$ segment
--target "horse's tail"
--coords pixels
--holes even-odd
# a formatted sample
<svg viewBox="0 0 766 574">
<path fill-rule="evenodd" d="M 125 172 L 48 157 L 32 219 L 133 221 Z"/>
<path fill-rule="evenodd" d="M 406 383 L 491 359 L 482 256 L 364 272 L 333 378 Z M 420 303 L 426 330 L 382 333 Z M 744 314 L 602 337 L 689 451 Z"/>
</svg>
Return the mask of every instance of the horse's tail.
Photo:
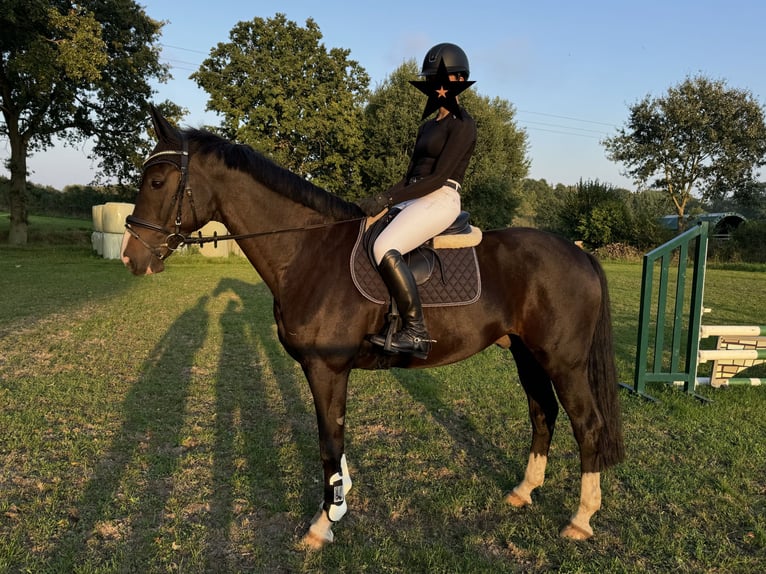
<svg viewBox="0 0 766 574">
<path fill-rule="evenodd" d="M 614 353 L 610 301 L 606 277 L 602 266 L 594 256 L 588 254 L 594 269 L 598 275 L 601 287 L 601 300 L 599 314 L 594 332 L 588 360 L 589 384 L 595 396 L 603 422 L 599 445 L 599 468 L 604 469 L 623 461 L 624 455 L 624 448 L 620 407 L 618 393 L 619 387 Z"/>
</svg>

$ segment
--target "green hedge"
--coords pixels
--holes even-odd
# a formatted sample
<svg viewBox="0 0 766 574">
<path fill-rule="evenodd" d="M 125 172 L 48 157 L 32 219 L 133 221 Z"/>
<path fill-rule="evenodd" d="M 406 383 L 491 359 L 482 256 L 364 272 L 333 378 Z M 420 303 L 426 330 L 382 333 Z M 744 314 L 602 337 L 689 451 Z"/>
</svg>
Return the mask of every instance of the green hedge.
<svg viewBox="0 0 766 574">
<path fill-rule="evenodd" d="M 29 214 L 84 218 L 91 218 L 91 206 L 113 201 L 120 202 L 135 202 L 136 189 L 122 186 L 94 186 L 72 185 L 66 187 L 61 191 L 51 187 L 44 187 L 33 184 L 27 184 L 27 209 Z M 0 211 L 9 211 L 9 182 L 7 178 L 0 177 Z"/>
<path fill-rule="evenodd" d="M 766 221 L 756 221 L 750 220 L 739 226 L 731 235 L 730 240 L 713 242 L 710 251 L 711 256 L 718 261 L 757 263 L 766 263 Z"/>
</svg>

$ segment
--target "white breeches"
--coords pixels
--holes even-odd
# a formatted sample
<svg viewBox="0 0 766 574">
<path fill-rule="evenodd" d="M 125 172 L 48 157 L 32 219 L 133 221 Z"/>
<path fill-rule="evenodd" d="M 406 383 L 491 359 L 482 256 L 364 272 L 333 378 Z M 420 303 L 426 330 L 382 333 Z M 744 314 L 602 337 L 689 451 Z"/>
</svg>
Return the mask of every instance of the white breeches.
<svg viewBox="0 0 766 574">
<path fill-rule="evenodd" d="M 394 249 L 403 254 L 408 253 L 443 231 L 453 223 L 460 213 L 461 207 L 460 195 L 458 191 L 448 186 L 444 186 L 427 195 L 398 205 L 402 210 L 384 230 L 376 240 L 373 250 L 376 263 L 379 263 L 387 251 Z"/>
</svg>

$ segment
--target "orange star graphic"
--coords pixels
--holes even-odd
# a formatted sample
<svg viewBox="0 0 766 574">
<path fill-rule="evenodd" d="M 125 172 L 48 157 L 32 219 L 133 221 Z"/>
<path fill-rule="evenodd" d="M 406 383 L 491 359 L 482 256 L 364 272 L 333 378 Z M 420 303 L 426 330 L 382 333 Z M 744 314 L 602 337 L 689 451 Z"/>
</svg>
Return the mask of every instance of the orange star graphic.
<svg viewBox="0 0 766 574">
<path fill-rule="evenodd" d="M 439 98 L 446 98 L 447 96 L 448 90 L 441 86 L 440 89 L 436 90 L 435 90 L 438 95 Z"/>
</svg>

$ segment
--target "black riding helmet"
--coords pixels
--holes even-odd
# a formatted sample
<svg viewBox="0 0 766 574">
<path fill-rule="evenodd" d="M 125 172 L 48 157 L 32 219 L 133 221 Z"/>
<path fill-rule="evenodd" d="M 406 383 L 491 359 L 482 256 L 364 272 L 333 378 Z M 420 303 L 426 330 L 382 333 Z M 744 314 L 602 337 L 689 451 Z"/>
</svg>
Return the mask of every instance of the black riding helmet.
<svg viewBox="0 0 766 574">
<path fill-rule="evenodd" d="M 424 59 L 422 68 L 421 75 L 426 77 L 436 75 L 441 60 L 443 60 L 448 74 L 461 74 L 467 80 L 469 76 L 469 61 L 464 51 L 457 45 L 450 43 L 441 43 L 432 47 L 427 53 Z"/>
</svg>

